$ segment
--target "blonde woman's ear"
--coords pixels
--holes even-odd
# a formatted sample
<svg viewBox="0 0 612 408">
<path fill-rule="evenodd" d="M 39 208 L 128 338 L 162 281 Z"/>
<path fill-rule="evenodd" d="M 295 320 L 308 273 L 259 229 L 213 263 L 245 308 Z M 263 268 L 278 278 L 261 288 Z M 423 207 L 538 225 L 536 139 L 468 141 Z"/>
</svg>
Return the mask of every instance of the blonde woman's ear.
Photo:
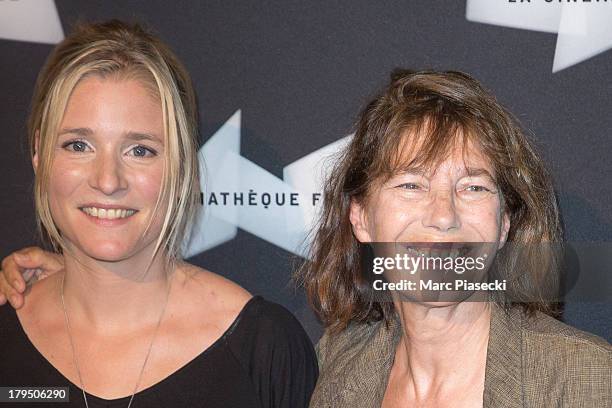
<svg viewBox="0 0 612 408">
<path fill-rule="evenodd" d="M 355 236 L 359 241 L 363 243 L 372 241 L 369 231 L 367 220 L 366 211 L 363 205 L 354 199 L 351 200 L 349 218 L 352 225 L 353 232 Z"/>
<path fill-rule="evenodd" d="M 35 136 L 35 144 L 34 153 L 32 157 L 32 162 L 35 174 L 37 172 L 38 164 L 38 157 L 40 138 L 40 131 L 36 129 Z"/>
</svg>

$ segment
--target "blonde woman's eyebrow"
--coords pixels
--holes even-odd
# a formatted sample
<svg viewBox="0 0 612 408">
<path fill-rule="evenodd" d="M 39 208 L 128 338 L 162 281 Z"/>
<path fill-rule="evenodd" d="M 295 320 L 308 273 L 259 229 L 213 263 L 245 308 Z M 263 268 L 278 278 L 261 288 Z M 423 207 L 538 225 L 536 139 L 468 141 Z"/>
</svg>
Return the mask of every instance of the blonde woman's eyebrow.
<svg viewBox="0 0 612 408">
<path fill-rule="evenodd" d="M 159 143 L 162 143 L 161 139 L 156 135 L 140 132 L 135 132 L 131 131 L 127 132 L 125 137 L 130 140 L 135 141 L 148 140 Z M 59 132 L 58 137 L 67 134 L 73 134 L 81 137 L 85 137 L 90 136 L 94 134 L 93 130 L 89 128 L 79 128 L 64 128 Z"/>
<path fill-rule="evenodd" d="M 89 128 L 64 128 L 58 133 L 58 137 L 67 134 L 74 134 L 82 137 L 89 136 L 93 134 L 93 131 Z"/>
<path fill-rule="evenodd" d="M 126 138 L 135 141 L 147 140 L 152 141 L 158 143 L 162 143 L 162 139 L 157 136 L 153 134 L 144 133 L 138 132 L 129 132 L 126 134 Z"/>
</svg>

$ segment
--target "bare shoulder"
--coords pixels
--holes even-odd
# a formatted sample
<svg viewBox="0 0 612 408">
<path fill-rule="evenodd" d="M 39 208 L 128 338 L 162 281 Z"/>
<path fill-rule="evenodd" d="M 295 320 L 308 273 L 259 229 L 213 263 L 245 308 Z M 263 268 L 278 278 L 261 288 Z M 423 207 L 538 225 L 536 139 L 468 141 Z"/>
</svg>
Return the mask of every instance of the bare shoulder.
<svg viewBox="0 0 612 408">
<path fill-rule="evenodd" d="M 180 303 L 194 315 L 205 314 L 207 318 L 217 318 L 222 320 L 218 323 L 224 326 L 230 324 L 253 296 L 245 289 L 228 279 L 220 275 L 194 265 L 183 262 L 177 265 L 172 291 L 179 292 L 181 299 L 188 300 Z"/>
<path fill-rule="evenodd" d="M 23 307 L 16 312 L 22 324 L 26 327 L 33 325 L 38 326 L 44 322 L 49 326 L 53 326 L 58 323 L 57 319 L 61 306 L 59 301 L 61 280 L 64 272 L 62 271 L 38 281 L 33 284 L 28 286 L 24 294 L 24 302 Z"/>
</svg>

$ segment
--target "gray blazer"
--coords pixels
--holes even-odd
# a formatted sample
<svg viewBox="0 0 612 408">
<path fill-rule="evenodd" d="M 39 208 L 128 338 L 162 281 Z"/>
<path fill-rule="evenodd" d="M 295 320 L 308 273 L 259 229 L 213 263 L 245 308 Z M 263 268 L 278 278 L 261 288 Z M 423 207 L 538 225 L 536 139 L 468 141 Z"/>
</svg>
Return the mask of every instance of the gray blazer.
<svg viewBox="0 0 612 408">
<path fill-rule="evenodd" d="M 597 336 L 583 332 L 541 313 L 531 318 L 526 317 L 518 307 L 507 313 L 493 303 L 486 365 L 483 406 L 487 408 L 552 407 L 580 408 L 587 407 L 599 408 L 612 407 L 612 348 L 608 342 Z M 311 408 L 334 407 L 368 408 L 381 406 L 392 364 L 397 343 L 401 335 L 401 325 L 395 318 L 388 329 L 382 322 L 371 324 L 352 324 L 345 331 L 333 336 L 325 333 L 316 347 L 319 361 L 320 375 L 310 403 Z"/>
</svg>

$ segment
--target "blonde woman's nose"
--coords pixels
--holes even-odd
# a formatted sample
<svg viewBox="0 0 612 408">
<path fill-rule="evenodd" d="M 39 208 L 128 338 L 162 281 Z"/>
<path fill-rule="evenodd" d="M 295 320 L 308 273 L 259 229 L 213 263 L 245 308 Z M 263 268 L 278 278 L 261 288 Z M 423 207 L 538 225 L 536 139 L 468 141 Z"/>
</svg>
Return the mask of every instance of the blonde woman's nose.
<svg viewBox="0 0 612 408">
<path fill-rule="evenodd" d="M 90 179 L 90 186 L 95 189 L 99 190 L 105 194 L 110 195 L 120 190 L 127 188 L 127 182 L 124 176 L 125 170 L 120 158 L 113 154 L 106 153 L 102 153 L 97 155 L 96 159 L 93 163 L 92 173 Z"/>
</svg>

